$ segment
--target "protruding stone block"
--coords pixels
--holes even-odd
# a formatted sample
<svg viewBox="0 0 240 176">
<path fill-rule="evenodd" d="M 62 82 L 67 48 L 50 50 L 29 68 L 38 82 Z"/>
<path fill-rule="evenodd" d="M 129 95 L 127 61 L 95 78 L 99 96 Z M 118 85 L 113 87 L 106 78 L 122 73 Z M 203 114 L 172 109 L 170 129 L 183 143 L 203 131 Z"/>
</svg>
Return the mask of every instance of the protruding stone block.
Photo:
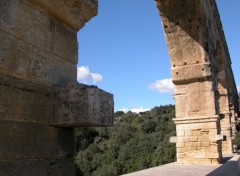
<svg viewBox="0 0 240 176">
<path fill-rule="evenodd" d="M 63 22 L 72 28 L 76 30 L 78 30 L 83 27 L 85 23 L 91 19 L 92 17 L 97 15 L 98 9 L 98 1 L 96 0 L 63 0 L 65 1 L 59 0 L 24 0 L 40 5 L 49 15 L 53 16 L 62 22 Z"/>
<path fill-rule="evenodd" d="M 177 137 L 176 136 L 172 136 L 169 138 L 169 142 L 172 143 L 177 143 Z"/>
<path fill-rule="evenodd" d="M 204 79 L 204 77 L 207 77 L 212 75 L 211 70 L 208 63 L 203 63 L 201 64 L 189 65 L 178 67 L 173 68 L 171 69 L 172 79 L 175 84 L 182 83 L 180 82 L 195 81 L 200 79 Z"/>
<path fill-rule="evenodd" d="M 55 90 L 53 113 L 52 119 L 50 120 L 50 124 L 54 126 L 68 127 L 91 126 L 108 126 L 113 124 L 113 118 L 114 108 L 113 95 L 104 91 L 100 89 L 95 86 L 88 86 L 83 84 L 73 83 L 69 83 L 69 84 L 57 87 Z"/>
<path fill-rule="evenodd" d="M 215 135 L 215 140 L 218 141 L 225 141 L 226 140 L 226 136 L 221 134 L 217 135 Z"/>
</svg>

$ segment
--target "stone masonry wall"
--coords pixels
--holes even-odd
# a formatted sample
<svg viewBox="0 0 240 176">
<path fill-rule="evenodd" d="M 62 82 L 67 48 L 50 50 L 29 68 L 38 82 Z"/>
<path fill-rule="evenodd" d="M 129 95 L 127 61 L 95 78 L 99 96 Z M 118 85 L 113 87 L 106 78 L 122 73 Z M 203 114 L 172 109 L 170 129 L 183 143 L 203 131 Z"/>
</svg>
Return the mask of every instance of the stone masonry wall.
<svg viewBox="0 0 240 176">
<path fill-rule="evenodd" d="M 236 95 L 236 88 L 231 68 L 231 63 L 219 16 L 216 5 L 214 0 L 207 1 L 193 0 L 184 0 L 178 1 L 170 0 L 166 1 L 162 0 L 155 0 L 157 6 L 159 10 L 165 35 L 170 56 L 172 79 L 176 89 L 174 96 L 176 108 L 176 117 L 173 121 L 176 123 L 177 135 L 176 140 L 177 144 L 177 161 L 181 163 L 217 163 L 221 162 L 222 153 L 232 153 L 232 139 L 230 109 L 231 104 L 235 106 L 238 98 Z M 223 135 L 226 136 L 226 141 L 221 141 L 224 139 Z M 238 108 L 232 111 L 238 112 Z M 229 98 L 232 94 L 232 100 Z"/>
<path fill-rule="evenodd" d="M 69 0 L 2 0 L 0 2 L 0 112 L 0 176 L 51 176 L 55 175 L 62 176 L 67 176 L 75 175 L 75 167 L 73 161 L 75 149 L 74 124 L 68 124 L 67 128 L 60 128 L 56 122 L 52 127 L 50 123 L 53 117 L 53 109 L 54 95 L 57 96 L 54 88 L 76 82 L 78 57 L 77 31 L 89 20 L 97 14 L 97 1 L 93 0 L 83 0 L 81 1 Z M 93 102 L 83 102 L 101 108 L 95 101 L 95 95 L 89 95 Z M 106 108 L 113 107 L 112 95 L 103 94 L 108 97 L 106 101 L 110 103 Z M 112 119 L 108 123 L 101 124 L 105 120 L 99 117 L 102 121 L 97 125 L 108 125 L 112 123 Z M 112 118 L 113 109 L 109 113 L 109 118 Z M 97 102 L 101 102 L 102 97 L 98 96 Z M 79 114 L 86 112 L 75 112 Z M 82 98 L 77 96 L 75 99 Z M 100 112 L 104 112 L 103 108 Z"/>
</svg>

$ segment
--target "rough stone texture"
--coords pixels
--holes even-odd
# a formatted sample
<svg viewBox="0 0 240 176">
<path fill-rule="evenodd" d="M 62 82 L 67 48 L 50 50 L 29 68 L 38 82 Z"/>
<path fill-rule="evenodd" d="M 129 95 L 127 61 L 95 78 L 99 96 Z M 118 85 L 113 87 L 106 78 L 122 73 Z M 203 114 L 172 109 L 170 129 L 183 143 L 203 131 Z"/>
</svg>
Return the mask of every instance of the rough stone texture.
<svg viewBox="0 0 240 176">
<path fill-rule="evenodd" d="M 110 125 L 113 121 L 113 96 L 95 87 L 93 88 L 82 85 L 78 98 L 78 94 L 74 91 L 79 87 L 63 87 L 66 85 L 76 85 L 78 56 L 77 31 L 89 20 L 97 14 L 97 0 L 1 0 L 0 5 L 0 118 L 0 176 L 13 176 L 17 175 L 24 176 L 70 176 L 75 174 L 75 167 L 73 160 L 75 149 L 75 139 L 73 126 L 96 125 Z M 84 114 L 84 121 L 77 119 L 66 119 L 65 114 L 70 118 L 77 114 Z M 64 94 L 59 90 L 63 88 L 70 93 L 69 102 L 63 97 Z M 61 108 L 66 106 L 73 108 L 74 112 L 61 113 L 68 109 Z M 55 127 L 52 126 L 53 118 L 56 126 L 65 126 L 65 128 Z M 85 105 L 86 109 L 81 108 Z M 95 115 L 100 112 L 99 116 Z M 77 106 L 74 110 L 73 106 Z"/>
<path fill-rule="evenodd" d="M 47 9 L 47 13 L 56 18 L 62 22 L 63 22 L 72 28 L 76 30 L 78 30 L 84 26 L 86 22 L 90 20 L 93 16 L 97 15 L 98 0 L 24 0 L 27 1 L 32 2 L 40 5 L 44 10 Z"/>
<path fill-rule="evenodd" d="M 72 127 L 86 125 L 108 125 L 112 123 L 113 103 L 111 95 L 95 87 L 88 87 L 76 84 L 77 46 L 77 31 L 89 20 L 97 14 L 97 0 L 0 0 L 0 7 L 0 130 L 0 175 L 35 175 L 39 176 L 68 175 L 74 175 L 75 169 L 72 159 L 74 152 L 74 133 L 72 128 L 64 128 L 49 126 L 51 125 Z M 176 101 L 176 117 L 175 122 L 177 126 L 177 157 L 179 163 L 217 163 L 221 161 L 222 152 L 231 153 L 231 141 L 234 124 L 239 116 L 238 103 L 238 97 L 231 67 L 231 62 L 216 5 L 214 0 L 205 1 L 197 0 L 155 0 L 160 13 L 171 59 L 171 71 L 176 90 L 174 97 Z M 220 133 L 225 135 L 227 140 L 221 143 L 219 136 Z M 81 113 L 89 115 L 84 116 L 76 115 Z M 65 115 L 72 118 L 67 119 Z M 61 91 L 66 90 L 67 94 Z M 83 117 L 84 121 L 78 117 Z"/>
<path fill-rule="evenodd" d="M 183 0 L 179 1 L 171 0 L 155 0 L 157 7 L 159 10 L 170 56 L 172 79 L 176 89 L 174 95 L 176 110 L 176 117 L 174 120 L 176 124 L 177 134 L 177 161 L 180 163 L 210 163 L 212 164 L 221 162 L 222 153 L 232 153 L 232 140 L 233 132 L 232 127 L 237 120 L 237 116 L 233 115 L 239 113 L 237 101 L 238 97 L 233 75 L 231 68 L 231 62 L 221 23 L 216 4 L 214 0 L 205 1 L 197 0 Z M 225 141 L 221 141 L 215 137 L 220 134 L 227 136 Z"/>
<path fill-rule="evenodd" d="M 47 158 L 54 159 L 70 159 L 73 157 L 75 149 L 74 140 L 75 142 L 74 135 L 74 130 L 70 128 L 53 128 L 46 125 L 42 125 L 29 123 L 25 122 L 25 123 L 21 122 L 9 121 L 2 120 L 0 124 L 0 131 L 1 135 L 0 136 L 0 161 L 3 162 L 24 160 L 47 159 Z"/>
<path fill-rule="evenodd" d="M 76 81 L 77 49 L 77 32 L 67 27 L 38 10 L 31 7 L 20 0 L 15 1 L 11 0 L 4 0 L 0 2 L 0 26 L 0 37 L 1 41 L 0 50 L 0 65 L 1 73 L 24 79 L 43 83 L 49 86 L 53 84 L 60 84 L 61 82 Z"/>
<path fill-rule="evenodd" d="M 72 165 L 72 160 L 49 160 L 45 159 L 47 160 L 41 160 L 25 161 L 5 162 L 1 162 L 0 165 L 0 175 L 3 176 L 34 176 L 61 176 L 75 175 L 75 169 L 73 163 Z"/>
<path fill-rule="evenodd" d="M 87 86 L 83 84 L 74 83 L 74 84 L 71 83 L 56 89 L 56 97 L 54 97 L 54 106 L 52 119 L 50 123 L 55 126 L 102 126 L 113 125 L 113 112 L 114 114 L 113 106 L 114 102 L 113 101 L 113 95 L 106 92 L 100 89 L 95 86 Z"/>
</svg>

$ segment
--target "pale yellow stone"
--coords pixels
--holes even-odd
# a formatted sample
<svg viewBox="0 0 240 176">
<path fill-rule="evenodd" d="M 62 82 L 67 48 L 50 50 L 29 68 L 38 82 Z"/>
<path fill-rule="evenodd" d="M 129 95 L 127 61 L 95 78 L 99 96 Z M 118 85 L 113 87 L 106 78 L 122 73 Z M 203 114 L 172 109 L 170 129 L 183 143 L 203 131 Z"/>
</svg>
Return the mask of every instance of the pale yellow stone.
<svg viewBox="0 0 240 176">
<path fill-rule="evenodd" d="M 198 141 L 198 137 L 192 136 L 189 138 L 190 143 L 191 142 L 197 142 Z"/>
<path fill-rule="evenodd" d="M 183 131 L 177 131 L 177 136 L 179 137 L 183 137 L 185 134 L 185 132 Z"/>
</svg>

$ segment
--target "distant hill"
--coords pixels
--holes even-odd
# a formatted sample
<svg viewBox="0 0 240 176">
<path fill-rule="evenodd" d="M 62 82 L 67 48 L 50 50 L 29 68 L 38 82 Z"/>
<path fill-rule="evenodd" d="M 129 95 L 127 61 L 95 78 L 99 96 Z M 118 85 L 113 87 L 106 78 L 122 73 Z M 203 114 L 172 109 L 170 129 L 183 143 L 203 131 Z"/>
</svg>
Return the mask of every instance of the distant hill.
<svg viewBox="0 0 240 176">
<path fill-rule="evenodd" d="M 175 161 L 176 156 L 175 145 L 169 143 L 169 137 L 176 135 L 175 126 L 172 120 L 175 116 L 175 107 L 172 105 L 155 107 L 149 111 L 138 114 L 130 112 L 126 113 L 119 111 L 115 113 L 115 123 L 113 127 L 101 128 L 80 128 L 76 130 L 76 142 L 77 154 L 75 158 L 75 162 L 77 165 L 77 176 L 115 176 L 164 164 Z"/>
</svg>

